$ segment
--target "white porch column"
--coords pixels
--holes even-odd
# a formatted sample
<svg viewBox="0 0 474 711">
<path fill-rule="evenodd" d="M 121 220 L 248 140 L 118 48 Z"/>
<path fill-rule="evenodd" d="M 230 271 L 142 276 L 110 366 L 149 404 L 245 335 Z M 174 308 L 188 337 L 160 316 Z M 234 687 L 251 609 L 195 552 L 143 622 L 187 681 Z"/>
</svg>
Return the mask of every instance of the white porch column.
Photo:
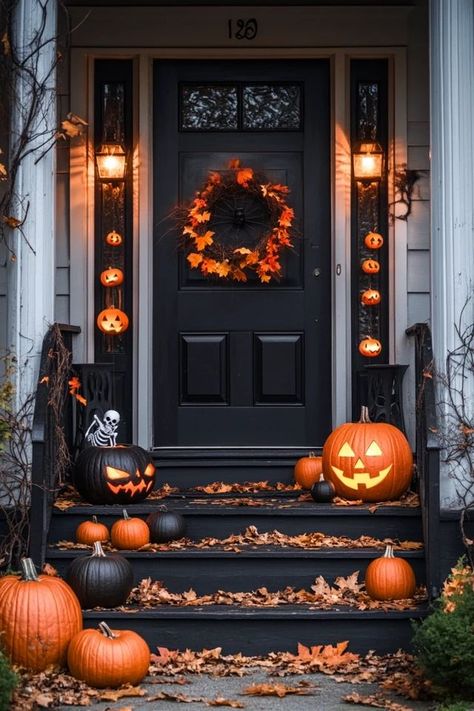
<svg viewBox="0 0 474 711">
<path fill-rule="evenodd" d="M 431 115 L 432 189 L 432 322 L 435 355 L 438 369 L 444 370 L 446 354 L 457 345 L 455 327 L 467 298 L 473 296 L 474 280 L 474 38 L 474 4 L 472 0 L 431 0 L 430 17 L 431 49 Z M 442 504 L 447 505 L 454 497 L 454 486 L 444 473 L 441 492 Z M 474 298 L 464 314 L 464 324 L 474 323 Z M 474 378 L 471 374 L 469 400 L 474 407 Z"/>
<path fill-rule="evenodd" d="M 36 137 L 31 146 L 37 148 L 22 161 L 16 186 L 17 200 L 15 217 L 21 218 L 28 204 L 28 215 L 22 228 L 24 237 L 18 229 L 11 232 L 11 244 L 16 257 L 8 265 L 8 326 L 9 346 L 18 359 L 21 375 L 17 383 L 17 396 L 18 402 L 35 389 L 43 335 L 54 318 L 55 266 L 54 234 L 55 220 L 55 149 L 51 150 L 35 165 L 35 161 L 45 149 L 40 147 L 48 133 L 56 129 L 56 72 L 51 70 L 56 61 L 56 28 L 57 0 L 19 0 L 14 21 L 12 44 L 21 59 L 26 59 L 26 65 L 42 82 L 47 76 L 47 90 L 39 108 L 32 135 Z M 17 101 L 12 101 L 11 132 L 11 144 L 13 149 L 23 127 L 31 101 L 31 83 L 26 75 L 22 75 L 16 86 Z M 40 50 L 32 54 L 31 42 L 44 22 Z M 42 7 L 46 9 L 45 16 Z"/>
</svg>

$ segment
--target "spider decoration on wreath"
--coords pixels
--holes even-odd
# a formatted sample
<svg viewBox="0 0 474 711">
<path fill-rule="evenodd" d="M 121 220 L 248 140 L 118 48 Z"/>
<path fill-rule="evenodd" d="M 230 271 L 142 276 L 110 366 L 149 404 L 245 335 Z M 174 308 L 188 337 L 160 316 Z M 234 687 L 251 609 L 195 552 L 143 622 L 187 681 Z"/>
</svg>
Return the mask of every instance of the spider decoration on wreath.
<svg viewBox="0 0 474 711">
<path fill-rule="evenodd" d="M 264 176 L 255 174 L 253 168 L 241 166 L 238 158 L 229 162 L 228 171 L 209 173 L 205 186 L 197 193 L 187 214 L 182 232 L 186 239 L 187 260 L 191 268 L 198 269 L 205 275 L 246 283 L 251 272 L 255 272 L 263 284 L 282 276 L 280 256 L 282 250 L 293 246 L 290 233 L 294 217 L 294 211 L 285 201 L 290 189 L 286 185 L 274 184 L 266 181 Z"/>
</svg>

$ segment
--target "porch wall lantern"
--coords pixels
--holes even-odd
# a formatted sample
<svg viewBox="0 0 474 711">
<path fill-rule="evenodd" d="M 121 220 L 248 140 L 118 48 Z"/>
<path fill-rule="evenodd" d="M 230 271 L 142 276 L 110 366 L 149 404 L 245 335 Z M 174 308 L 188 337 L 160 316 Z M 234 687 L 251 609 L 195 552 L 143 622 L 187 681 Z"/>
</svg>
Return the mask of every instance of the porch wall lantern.
<svg viewBox="0 0 474 711">
<path fill-rule="evenodd" d="M 352 152 L 353 164 L 353 172 L 355 180 L 360 181 L 380 181 L 383 176 L 383 169 L 384 157 L 383 150 L 379 143 L 375 142 L 362 141 L 355 144 Z"/>
<path fill-rule="evenodd" d="M 126 155 L 123 146 L 118 143 L 105 143 L 100 146 L 95 155 L 98 174 L 100 181 L 124 181 L 126 172 Z"/>
</svg>

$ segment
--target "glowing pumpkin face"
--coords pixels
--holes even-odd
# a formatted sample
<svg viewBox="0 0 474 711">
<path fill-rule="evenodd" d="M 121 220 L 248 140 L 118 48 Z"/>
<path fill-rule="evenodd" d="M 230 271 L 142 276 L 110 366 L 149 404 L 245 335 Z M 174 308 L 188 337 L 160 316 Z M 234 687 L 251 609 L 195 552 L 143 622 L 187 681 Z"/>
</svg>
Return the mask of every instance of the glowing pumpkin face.
<svg viewBox="0 0 474 711">
<path fill-rule="evenodd" d="M 107 234 L 105 240 L 108 245 L 113 246 L 119 246 L 122 244 L 123 240 L 122 236 L 117 232 L 114 230 Z"/>
<path fill-rule="evenodd" d="M 100 278 L 101 284 L 105 287 L 112 287 L 122 285 L 124 278 L 122 269 L 109 267 L 100 274 Z"/>
<path fill-rule="evenodd" d="M 80 494 L 89 502 L 93 504 L 127 504 L 139 502 L 146 498 L 153 488 L 155 480 L 155 468 L 146 451 L 137 446 L 123 446 L 119 445 L 114 447 L 88 447 L 82 452 L 77 461 L 74 474 L 74 483 Z"/>
<path fill-rule="evenodd" d="M 381 295 L 379 291 L 374 289 L 368 289 L 361 293 L 361 303 L 366 306 L 373 306 L 379 304 L 381 300 Z"/>
<path fill-rule="evenodd" d="M 368 417 L 367 408 L 362 408 L 361 420 L 357 423 L 346 423 L 337 428 L 327 439 L 323 449 L 323 468 L 326 478 L 332 482 L 338 495 L 351 499 L 361 499 L 365 501 L 381 501 L 398 498 L 408 487 L 411 481 L 413 462 L 410 445 L 401 431 L 392 425 L 385 423 L 372 423 Z"/>
<path fill-rule="evenodd" d="M 367 248 L 372 249 L 380 249 L 382 246 L 384 241 L 382 235 L 378 233 L 373 232 L 369 232 L 364 239 L 364 243 Z"/>
<path fill-rule="evenodd" d="M 129 320 L 126 314 L 122 311 L 114 307 L 109 307 L 100 312 L 97 318 L 97 326 L 103 333 L 114 335 L 122 333 L 126 331 L 129 325 Z"/>
<path fill-rule="evenodd" d="M 360 354 L 366 357 L 376 357 L 381 354 L 382 350 L 382 346 L 381 342 L 377 339 L 369 337 L 361 341 L 359 345 L 359 350 Z"/>
<path fill-rule="evenodd" d="M 363 272 L 367 274 L 377 274 L 380 270 L 380 264 L 378 261 L 371 259 L 367 259 L 362 262 L 361 267 Z"/>
</svg>

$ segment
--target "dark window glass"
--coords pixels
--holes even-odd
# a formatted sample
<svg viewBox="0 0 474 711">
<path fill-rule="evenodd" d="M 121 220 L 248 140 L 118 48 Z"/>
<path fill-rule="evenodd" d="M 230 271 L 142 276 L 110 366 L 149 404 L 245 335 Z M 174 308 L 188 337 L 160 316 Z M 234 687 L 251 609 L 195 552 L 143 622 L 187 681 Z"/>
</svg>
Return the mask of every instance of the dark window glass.
<svg viewBox="0 0 474 711">
<path fill-rule="evenodd" d="M 181 130 L 234 130 L 238 128 L 238 94 L 237 87 L 212 85 L 182 85 L 181 90 Z"/>
<path fill-rule="evenodd" d="M 243 128 L 256 130 L 269 129 L 299 129 L 301 125 L 301 88 L 297 85 L 251 85 L 243 87 Z"/>
</svg>

